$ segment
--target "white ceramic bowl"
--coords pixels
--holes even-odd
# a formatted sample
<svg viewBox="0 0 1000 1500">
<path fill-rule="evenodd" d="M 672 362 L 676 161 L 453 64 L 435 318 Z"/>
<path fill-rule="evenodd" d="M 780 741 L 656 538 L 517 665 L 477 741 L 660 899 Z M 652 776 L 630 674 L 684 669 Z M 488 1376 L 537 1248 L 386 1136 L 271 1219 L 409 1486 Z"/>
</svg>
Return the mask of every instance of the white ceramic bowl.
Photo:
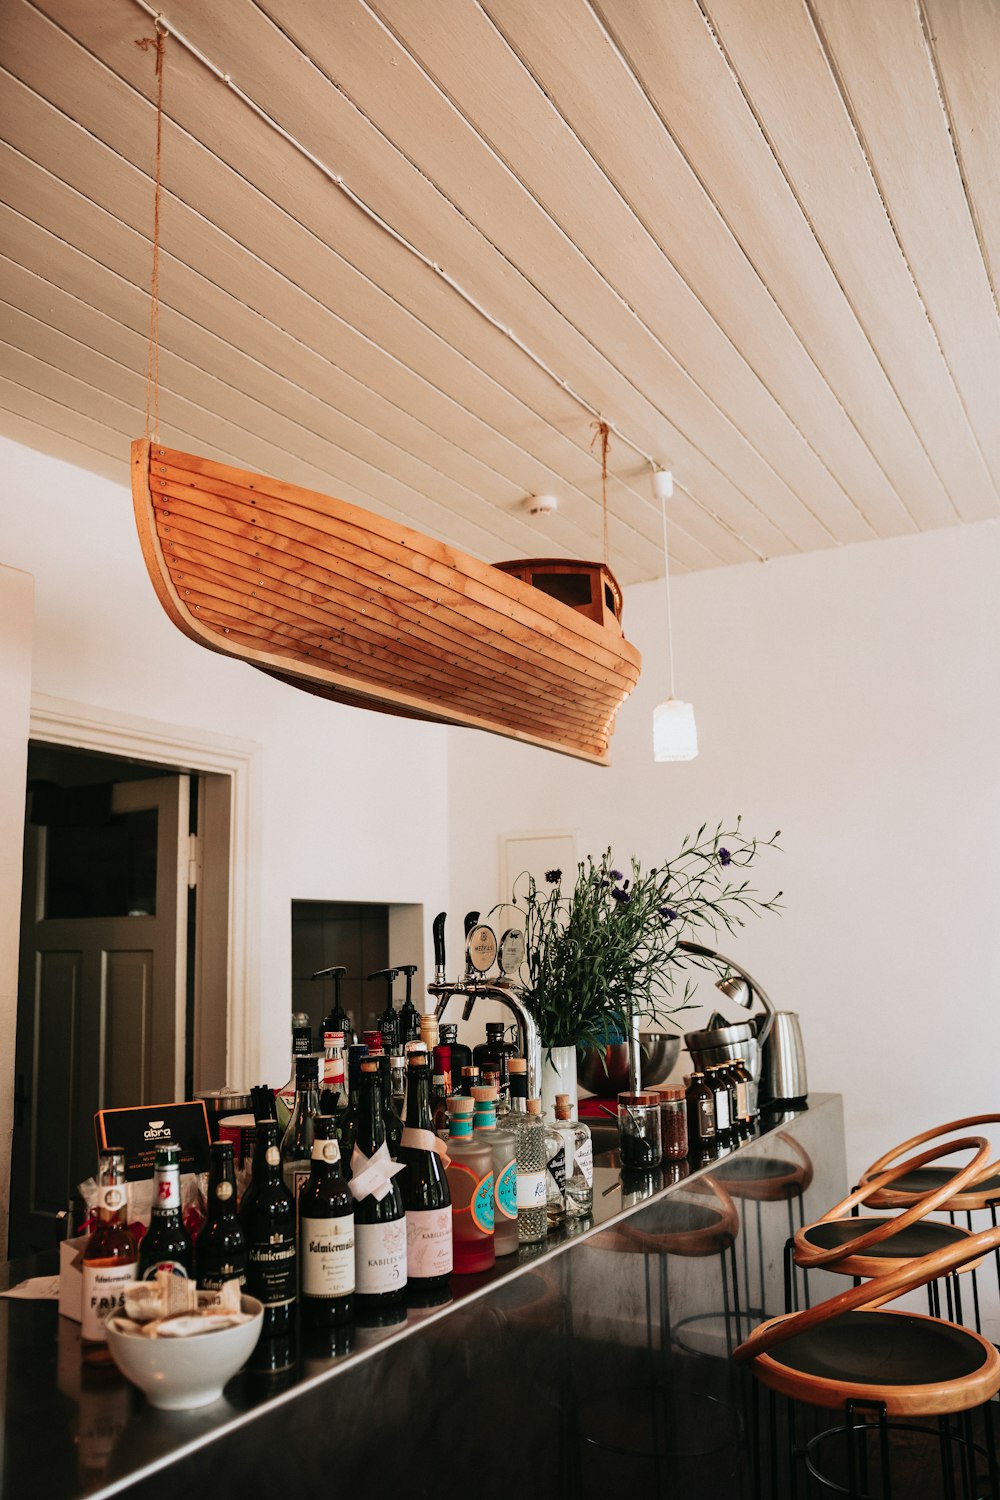
<svg viewBox="0 0 1000 1500">
<path fill-rule="evenodd" d="M 220 1397 L 225 1384 L 246 1361 L 257 1343 L 263 1320 L 263 1306 L 256 1298 L 242 1296 L 242 1311 L 252 1315 L 250 1321 L 235 1327 L 185 1338 L 146 1338 L 136 1334 L 117 1331 L 111 1318 L 106 1329 L 109 1350 L 120 1371 L 144 1392 L 151 1405 L 164 1410 L 185 1410 L 208 1405 Z"/>
</svg>

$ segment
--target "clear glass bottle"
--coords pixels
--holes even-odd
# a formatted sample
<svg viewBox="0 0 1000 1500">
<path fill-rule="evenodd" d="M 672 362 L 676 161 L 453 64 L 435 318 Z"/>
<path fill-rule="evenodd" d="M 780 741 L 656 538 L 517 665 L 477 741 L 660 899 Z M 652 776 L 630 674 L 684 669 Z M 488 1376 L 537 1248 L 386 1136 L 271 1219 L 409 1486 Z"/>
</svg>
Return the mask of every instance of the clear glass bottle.
<svg viewBox="0 0 1000 1500">
<path fill-rule="evenodd" d="M 96 1206 L 97 1222 L 83 1250 L 83 1271 L 81 1336 L 84 1360 L 103 1364 L 111 1359 L 106 1346 L 105 1319 L 122 1307 L 125 1287 L 136 1279 L 138 1255 L 135 1239 L 127 1223 L 127 1191 L 125 1181 L 125 1152 L 116 1148 L 109 1148 L 100 1152 Z"/>
<path fill-rule="evenodd" d="M 219 1290 L 225 1281 L 236 1280 L 241 1288 L 246 1285 L 247 1249 L 245 1236 L 237 1214 L 236 1180 L 232 1142 L 215 1140 L 211 1145 L 211 1163 L 208 1192 L 208 1218 L 195 1243 L 195 1257 L 198 1287 L 208 1290 Z"/>
<path fill-rule="evenodd" d="M 659 1090 L 660 1095 L 662 1152 L 664 1160 L 676 1160 L 686 1158 L 688 1153 L 688 1134 L 686 1097 L 684 1089 L 680 1087 L 668 1087 Z"/>
<path fill-rule="evenodd" d="M 281 1148 L 282 1170 L 285 1184 L 295 1201 L 310 1175 L 314 1134 L 314 1120 L 320 1114 L 318 1072 L 318 1059 L 313 1055 L 298 1057 L 296 1061 L 296 1091 L 293 1111 L 282 1139 Z"/>
<path fill-rule="evenodd" d="M 356 1295 L 360 1309 L 393 1307 L 404 1299 L 407 1277 L 407 1240 L 405 1214 L 399 1177 L 403 1168 L 392 1161 L 388 1148 L 383 1110 L 384 1087 L 378 1057 L 367 1057 L 361 1063 L 360 1110 L 351 1163 L 350 1191 L 355 1199 Z"/>
<path fill-rule="evenodd" d="M 540 1115 L 540 1100 L 527 1100 L 527 1062 L 523 1059 L 512 1058 L 509 1064 L 510 1088 L 510 1124 L 515 1134 L 515 1154 L 519 1244 L 530 1244 L 544 1241 L 547 1231 L 545 1130 Z M 529 1110 L 529 1103 L 536 1108 Z"/>
<path fill-rule="evenodd" d="M 300 1298 L 303 1322 L 328 1327 L 349 1322 L 353 1316 L 355 1281 L 354 1251 L 355 1247 L 354 1202 L 340 1169 L 340 1149 L 334 1133 L 334 1122 L 330 1117 L 321 1115 L 315 1119 L 310 1176 L 300 1195 L 299 1212 Z"/>
<path fill-rule="evenodd" d="M 450 1132 L 447 1145 L 450 1161 L 447 1172 L 452 1202 L 452 1224 L 455 1274 L 469 1274 L 489 1269 L 495 1262 L 493 1199 L 493 1159 L 491 1142 L 475 1138 L 473 1131 L 473 1099 L 454 1095 L 449 1101 Z"/>
<path fill-rule="evenodd" d="M 555 1099 L 555 1130 L 563 1138 L 565 1153 L 565 1213 L 568 1218 L 584 1218 L 593 1211 L 593 1150 L 591 1132 L 585 1123 L 572 1119 L 572 1104 L 568 1094 L 556 1094 Z"/>
<path fill-rule="evenodd" d="M 497 1090 L 492 1086 L 481 1086 L 473 1090 L 474 1113 L 473 1122 L 475 1136 L 489 1142 L 492 1150 L 494 1185 L 494 1238 L 495 1254 L 499 1257 L 516 1252 L 519 1245 L 517 1222 L 517 1179 L 514 1130 L 508 1125 L 498 1125 L 495 1107 Z"/>
<path fill-rule="evenodd" d="M 562 1225 L 566 1216 L 566 1169 L 567 1163 L 566 1142 L 561 1132 L 556 1129 L 554 1123 L 544 1119 L 546 1167 L 546 1212 L 548 1229 L 555 1229 Z"/>
<path fill-rule="evenodd" d="M 191 1236 L 183 1222 L 180 1189 L 180 1147 L 172 1142 L 166 1142 L 156 1148 L 154 1163 L 154 1193 L 149 1227 L 140 1244 L 138 1264 L 138 1278 L 142 1280 L 154 1279 L 158 1269 L 168 1269 L 174 1274 L 191 1278 L 194 1270 L 194 1250 Z"/>
<path fill-rule="evenodd" d="M 399 1148 L 399 1159 L 405 1167 L 400 1179 L 406 1217 L 408 1282 L 410 1289 L 424 1290 L 447 1285 L 453 1268 L 453 1252 L 451 1198 L 441 1142 L 434 1132 L 430 1098 L 430 1081 L 427 1054 L 411 1054 L 408 1064 L 406 1120 Z"/>
<path fill-rule="evenodd" d="M 264 1304 L 263 1333 L 270 1335 L 292 1322 L 297 1295 L 296 1211 L 294 1199 L 284 1184 L 277 1122 L 265 1121 L 258 1124 L 252 1171 L 252 1183 L 240 1206 L 240 1219 L 246 1239 L 248 1252 L 246 1291 Z"/>
</svg>

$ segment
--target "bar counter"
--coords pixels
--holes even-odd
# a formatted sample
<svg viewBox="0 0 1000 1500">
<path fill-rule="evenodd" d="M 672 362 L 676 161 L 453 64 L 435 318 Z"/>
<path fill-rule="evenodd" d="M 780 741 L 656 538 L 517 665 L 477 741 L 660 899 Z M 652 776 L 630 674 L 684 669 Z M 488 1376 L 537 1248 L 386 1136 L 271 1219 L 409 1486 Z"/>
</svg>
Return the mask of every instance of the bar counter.
<svg viewBox="0 0 1000 1500">
<path fill-rule="evenodd" d="M 680 1162 L 646 1177 L 623 1176 L 595 1133 L 595 1214 L 507 1257 L 481 1277 L 454 1277 L 445 1302 L 403 1309 L 326 1335 L 291 1335 L 264 1342 L 214 1405 L 188 1413 L 157 1412 L 113 1369 L 95 1373 L 80 1364 L 79 1325 L 58 1316 L 55 1302 L 0 1299 L 3 1499 L 71 1500 L 85 1495 L 241 1497 L 316 1491 L 370 1497 L 473 1495 L 477 1498 L 618 1496 L 633 1484 L 655 1494 L 730 1498 L 750 1493 L 743 1378 L 727 1356 L 754 1323 L 783 1310 L 782 1250 L 791 1229 L 819 1215 L 847 1191 L 840 1096 L 812 1095 L 807 1108 L 766 1116 L 755 1136 L 705 1162 Z M 4 1286 L 55 1267 L 32 1261 L 0 1268 Z M 834 1279 L 818 1274 L 812 1297 L 825 1296 Z"/>
</svg>

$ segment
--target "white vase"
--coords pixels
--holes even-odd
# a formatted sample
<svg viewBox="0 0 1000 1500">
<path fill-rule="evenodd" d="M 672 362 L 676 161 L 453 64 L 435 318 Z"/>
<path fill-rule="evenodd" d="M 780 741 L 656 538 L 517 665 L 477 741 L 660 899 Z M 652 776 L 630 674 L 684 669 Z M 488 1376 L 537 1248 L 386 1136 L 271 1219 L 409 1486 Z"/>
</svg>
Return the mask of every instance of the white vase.
<svg viewBox="0 0 1000 1500">
<path fill-rule="evenodd" d="M 561 1046 L 548 1049 L 543 1044 L 542 1049 L 541 1087 L 542 1113 L 547 1120 L 555 1120 L 555 1098 L 558 1093 L 568 1094 L 571 1104 L 571 1118 L 577 1120 L 577 1055 L 575 1046 Z"/>
</svg>

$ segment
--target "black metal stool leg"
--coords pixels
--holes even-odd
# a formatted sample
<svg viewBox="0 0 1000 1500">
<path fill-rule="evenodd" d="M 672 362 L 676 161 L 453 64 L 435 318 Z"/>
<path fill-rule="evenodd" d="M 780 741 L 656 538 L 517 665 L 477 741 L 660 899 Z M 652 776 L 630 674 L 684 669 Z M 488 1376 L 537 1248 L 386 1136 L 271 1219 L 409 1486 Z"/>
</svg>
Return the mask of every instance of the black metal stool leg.
<svg viewBox="0 0 1000 1500">
<path fill-rule="evenodd" d="M 995 1500 L 1000 1496 L 1000 1473 L 998 1469 L 993 1413 L 994 1405 L 992 1401 L 987 1401 L 981 1409 L 984 1425 L 984 1438 L 991 1489 L 991 1493 Z"/>
<path fill-rule="evenodd" d="M 942 1416 L 938 1422 L 942 1477 L 942 1493 L 946 1500 L 955 1500 L 954 1481 L 954 1476 L 952 1464 L 952 1445 L 950 1439 L 950 1431 L 947 1418 Z"/>
<path fill-rule="evenodd" d="M 786 1404 L 787 1430 L 787 1449 L 789 1469 L 789 1477 L 788 1492 L 789 1500 L 797 1500 L 798 1492 L 798 1451 L 796 1441 L 796 1409 L 794 1401 L 788 1400 Z"/>
</svg>

